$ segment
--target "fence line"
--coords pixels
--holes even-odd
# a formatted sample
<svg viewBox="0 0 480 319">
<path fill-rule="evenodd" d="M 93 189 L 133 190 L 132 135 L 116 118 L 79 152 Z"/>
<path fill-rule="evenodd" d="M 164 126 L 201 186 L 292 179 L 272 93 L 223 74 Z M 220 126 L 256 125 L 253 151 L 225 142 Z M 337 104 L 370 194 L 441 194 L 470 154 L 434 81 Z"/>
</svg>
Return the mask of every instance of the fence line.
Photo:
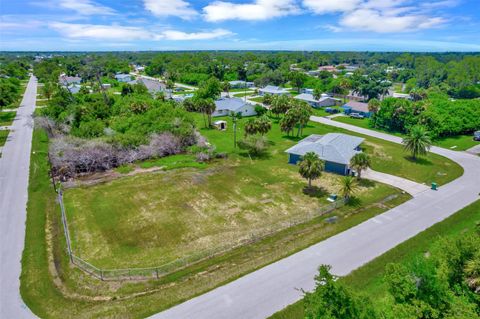
<svg viewBox="0 0 480 319">
<path fill-rule="evenodd" d="M 345 205 L 345 200 L 336 201 L 309 214 L 289 221 L 283 224 L 283 227 L 265 230 L 265 229 L 250 233 L 249 237 L 233 245 L 227 245 L 204 251 L 200 253 L 181 258 L 157 267 L 139 268 L 111 269 L 103 269 L 95 266 L 75 255 L 72 249 L 66 214 L 63 199 L 63 193 L 60 188 L 58 195 L 58 199 L 61 210 L 61 215 L 67 246 L 67 252 L 72 263 L 80 269 L 89 274 L 101 280 L 130 280 L 157 279 L 205 260 L 220 255 L 237 248 L 257 242 L 287 228 L 305 223 L 317 217 L 320 217 L 329 213 L 336 209 Z M 390 195 L 381 202 L 386 202 L 398 196 Z"/>
</svg>

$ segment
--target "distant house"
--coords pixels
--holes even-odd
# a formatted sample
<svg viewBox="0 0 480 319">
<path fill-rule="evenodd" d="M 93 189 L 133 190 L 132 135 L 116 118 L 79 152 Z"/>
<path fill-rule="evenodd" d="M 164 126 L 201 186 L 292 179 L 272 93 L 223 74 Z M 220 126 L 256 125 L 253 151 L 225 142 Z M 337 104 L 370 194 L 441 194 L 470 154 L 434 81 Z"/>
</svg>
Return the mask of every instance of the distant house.
<svg viewBox="0 0 480 319">
<path fill-rule="evenodd" d="M 63 74 L 59 76 L 59 84 L 63 85 L 64 86 L 74 85 L 75 84 L 80 85 L 82 78 L 81 77 L 73 76 L 67 76 L 64 74 Z"/>
<path fill-rule="evenodd" d="M 301 88 L 301 93 L 313 94 L 314 93 L 314 89 L 308 88 L 303 88 L 302 90 Z"/>
<path fill-rule="evenodd" d="M 307 152 L 313 152 L 319 156 L 325 163 L 325 171 L 345 175 L 351 174 L 350 161 L 353 156 L 358 153 L 361 152 L 360 145 L 364 140 L 363 138 L 340 133 L 329 133 L 325 135 L 319 135 L 313 134 L 302 140 L 285 152 L 289 154 L 289 164 L 297 164 Z"/>
<path fill-rule="evenodd" d="M 127 83 L 132 81 L 132 79 L 131 75 L 127 74 L 117 74 L 116 73 L 115 78 L 117 81 Z"/>
<path fill-rule="evenodd" d="M 342 106 L 343 109 L 345 114 L 356 113 L 358 113 L 366 117 L 370 117 L 372 114 L 369 110 L 368 105 L 367 103 L 355 101 L 352 100 Z"/>
<path fill-rule="evenodd" d="M 335 72 L 337 72 L 337 70 L 335 66 L 331 65 L 327 65 L 325 66 L 321 66 L 317 69 L 320 71 Z"/>
<path fill-rule="evenodd" d="M 263 96 L 264 95 L 268 94 L 273 95 L 289 95 L 290 93 L 289 91 L 283 88 L 277 87 L 279 86 L 273 86 L 269 85 L 261 89 L 259 89 L 259 95 Z"/>
<path fill-rule="evenodd" d="M 141 83 L 145 85 L 150 93 L 153 95 L 158 94 L 156 93 L 161 92 L 170 93 L 166 91 L 166 86 L 164 83 L 157 80 L 142 77 L 137 80 L 137 83 Z"/>
<path fill-rule="evenodd" d="M 236 89 L 248 88 L 252 88 L 254 87 L 254 83 L 253 82 L 249 82 L 243 81 L 237 80 L 239 81 L 230 81 L 229 83 L 231 87 L 231 88 Z"/>
<path fill-rule="evenodd" d="M 410 100 L 411 98 L 410 94 L 400 93 L 395 93 L 395 91 L 392 95 L 393 98 L 405 99 Z"/>
<path fill-rule="evenodd" d="M 240 113 L 244 116 L 251 116 L 256 115 L 255 106 L 251 104 L 247 103 L 243 100 L 239 98 L 221 98 L 215 101 L 216 109 L 212 115 L 213 117 L 222 116 L 227 116 L 232 112 L 236 113 Z"/>
<path fill-rule="evenodd" d="M 317 100 L 312 94 L 307 93 L 303 93 L 293 97 L 296 99 L 304 101 L 311 105 L 312 107 L 317 108 L 323 107 L 334 106 L 340 103 L 342 101 L 339 99 L 331 97 L 326 94 L 322 94 L 320 99 Z"/>
<path fill-rule="evenodd" d="M 111 84 L 109 83 L 102 83 L 102 88 L 105 89 L 110 89 L 111 88 Z"/>
<path fill-rule="evenodd" d="M 66 87 L 72 94 L 76 94 L 80 92 L 81 86 L 80 84 L 74 84 L 70 85 Z"/>
</svg>

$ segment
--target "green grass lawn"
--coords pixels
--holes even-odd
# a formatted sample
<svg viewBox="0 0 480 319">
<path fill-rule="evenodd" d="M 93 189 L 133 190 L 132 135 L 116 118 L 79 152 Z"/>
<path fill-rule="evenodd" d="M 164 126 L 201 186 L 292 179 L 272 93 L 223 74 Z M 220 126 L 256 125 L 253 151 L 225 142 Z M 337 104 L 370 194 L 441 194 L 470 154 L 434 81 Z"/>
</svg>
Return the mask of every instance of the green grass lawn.
<svg viewBox="0 0 480 319">
<path fill-rule="evenodd" d="M 468 149 L 476 145 L 480 144 L 480 142 L 473 140 L 473 135 L 471 134 L 469 135 L 461 135 L 449 137 L 440 138 L 433 141 L 434 145 L 445 148 L 458 151 L 463 151 Z M 390 134 L 402 137 L 405 135 L 397 132 L 386 132 L 382 130 L 374 128 L 369 127 L 368 119 L 357 119 L 345 116 L 335 118 L 332 120 L 336 121 L 368 129 L 376 131 Z"/>
<path fill-rule="evenodd" d="M 470 205 L 443 221 L 429 228 L 370 262 L 340 280 L 352 287 L 359 292 L 369 295 L 375 301 L 374 304 L 378 307 L 382 305 L 382 301 L 387 297 L 387 288 L 383 280 L 385 267 L 389 263 L 407 263 L 428 252 L 430 249 L 440 237 L 464 235 L 475 231 L 475 225 L 480 222 L 480 200 Z M 287 307 L 269 318 L 273 319 L 299 319 L 304 318 L 304 312 L 302 300 Z"/>
<path fill-rule="evenodd" d="M 0 126 L 10 126 L 15 118 L 16 114 L 16 112 L 15 111 L 9 112 L 1 112 L 0 110 Z"/>
<path fill-rule="evenodd" d="M 261 96 L 253 98 L 250 99 L 250 100 L 261 103 L 263 103 L 263 97 Z"/>
<path fill-rule="evenodd" d="M 474 141 L 473 138 L 473 134 L 468 134 L 470 135 L 462 135 L 450 137 L 446 137 L 435 140 L 434 144 L 438 146 L 458 151 L 463 151 L 480 144 L 480 142 L 478 141 Z"/>
<path fill-rule="evenodd" d="M 320 107 L 322 108 L 312 108 L 313 114 L 313 115 L 322 117 L 326 116 L 333 115 L 333 114 L 326 112 L 324 107 Z M 342 111 L 342 109 L 340 107 L 336 106 L 335 107 L 331 107 L 337 109 L 340 111 Z"/>
<path fill-rule="evenodd" d="M 236 93 L 232 95 L 235 97 L 240 97 L 251 96 L 255 93 L 253 92 L 249 92 L 245 93 L 244 92 L 240 93 Z"/>
<path fill-rule="evenodd" d="M 8 135 L 10 131 L 8 130 L 0 130 L 0 147 L 2 147 L 5 143 L 7 139 Z"/>
</svg>

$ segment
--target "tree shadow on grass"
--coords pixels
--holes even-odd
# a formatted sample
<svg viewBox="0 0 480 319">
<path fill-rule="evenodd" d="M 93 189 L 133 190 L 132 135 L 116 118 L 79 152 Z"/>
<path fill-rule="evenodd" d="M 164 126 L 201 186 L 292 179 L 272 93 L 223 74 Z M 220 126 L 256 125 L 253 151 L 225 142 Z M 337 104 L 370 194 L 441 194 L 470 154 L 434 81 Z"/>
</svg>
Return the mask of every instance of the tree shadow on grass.
<svg viewBox="0 0 480 319">
<path fill-rule="evenodd" d="M 270 160 L 272 157 L 271 153 L 267 151 L 261 153 L 253 154 L 249 154 L 249 153 L 245 151 L 237 153 L 241 156 L 241 157 L 253 160 Z"/>
<path fill-rule="evenodd" d="M 303 193 L 304 194 L 310 197 L 319 198 L 325 197 L 328 193 L 327 190 L 321 187 L 313 186 L 311 187 L 305 186 L 302 191 Z"/>
<path fill-rule="evenodd" d="M 352 196 L 349 200 L 345 205 L 351 207 L 360 207 L 362 205 L 362 201 L 358 197 Z"/>
<path fill-rule="evenodd" d="M 375 185 L 376 185 L 374 181 L 367 179 L 358 179 L 360 180 L 358 182 L 360 186 L 370 188 L 375 187 Z"/>
<path fill-rule="evenodd" d="M 417 157 L 415 160 L 412 156 L 407 156 L 409 155 L 405 156 L 404 155 L 404 160 L 405 159 L 410 162 L 413 163 L 420 165 L 427 166 L 432 166 L 433 164 L 431 161 L 425 158 L 421 158 Z"/>
</svg>

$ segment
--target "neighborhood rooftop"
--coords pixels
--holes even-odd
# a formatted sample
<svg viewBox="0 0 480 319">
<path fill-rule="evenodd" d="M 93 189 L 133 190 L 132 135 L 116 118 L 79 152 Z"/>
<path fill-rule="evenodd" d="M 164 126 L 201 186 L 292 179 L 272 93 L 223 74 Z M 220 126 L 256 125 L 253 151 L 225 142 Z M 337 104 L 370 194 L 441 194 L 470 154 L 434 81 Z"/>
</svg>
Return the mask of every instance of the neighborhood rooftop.
<svg viewBox="0 0 480 319">
<path fill-rule="evenodd" d="M 216 109 L 217 111 L 222 110 L 235 111 L 244 106 L 246 103 L 245 101 L 239 98 L 221 98 L 215 101 Z"/>
<path fill-rule="evenodd" d="M 287 90 L 283 88 L 277 87 L 279 86 L 273 86 L 269 85 L 259 90 L 260 91 L 261 91 L 268 94 L 275 94 L 288 93 L 288 90 Z"/>
<path fill-rule="evenodd" d="M 285 151 L 286 153 L 299 155 L 302 156 L 309 152 L 314 152 L 323 160 L 336 163 L 345 164 L 349 164 L 352 157 L 359 152 L 357 149 L 360 144 L 364 141 L 364 138 L 338 133 L 329 133 L 325 135 L 319 135 L 313 134 L 302 140 L 296 145 Z"/>
<path fill-rule="evenodd" d="M 363 112 L 368 113 L 369 111 L 368 104 L 366 103 L 355 101 L 352 100 L 350 101 L 343 106 L 346 107 L 350 108 L 355 111 Z"/>
</svg>

